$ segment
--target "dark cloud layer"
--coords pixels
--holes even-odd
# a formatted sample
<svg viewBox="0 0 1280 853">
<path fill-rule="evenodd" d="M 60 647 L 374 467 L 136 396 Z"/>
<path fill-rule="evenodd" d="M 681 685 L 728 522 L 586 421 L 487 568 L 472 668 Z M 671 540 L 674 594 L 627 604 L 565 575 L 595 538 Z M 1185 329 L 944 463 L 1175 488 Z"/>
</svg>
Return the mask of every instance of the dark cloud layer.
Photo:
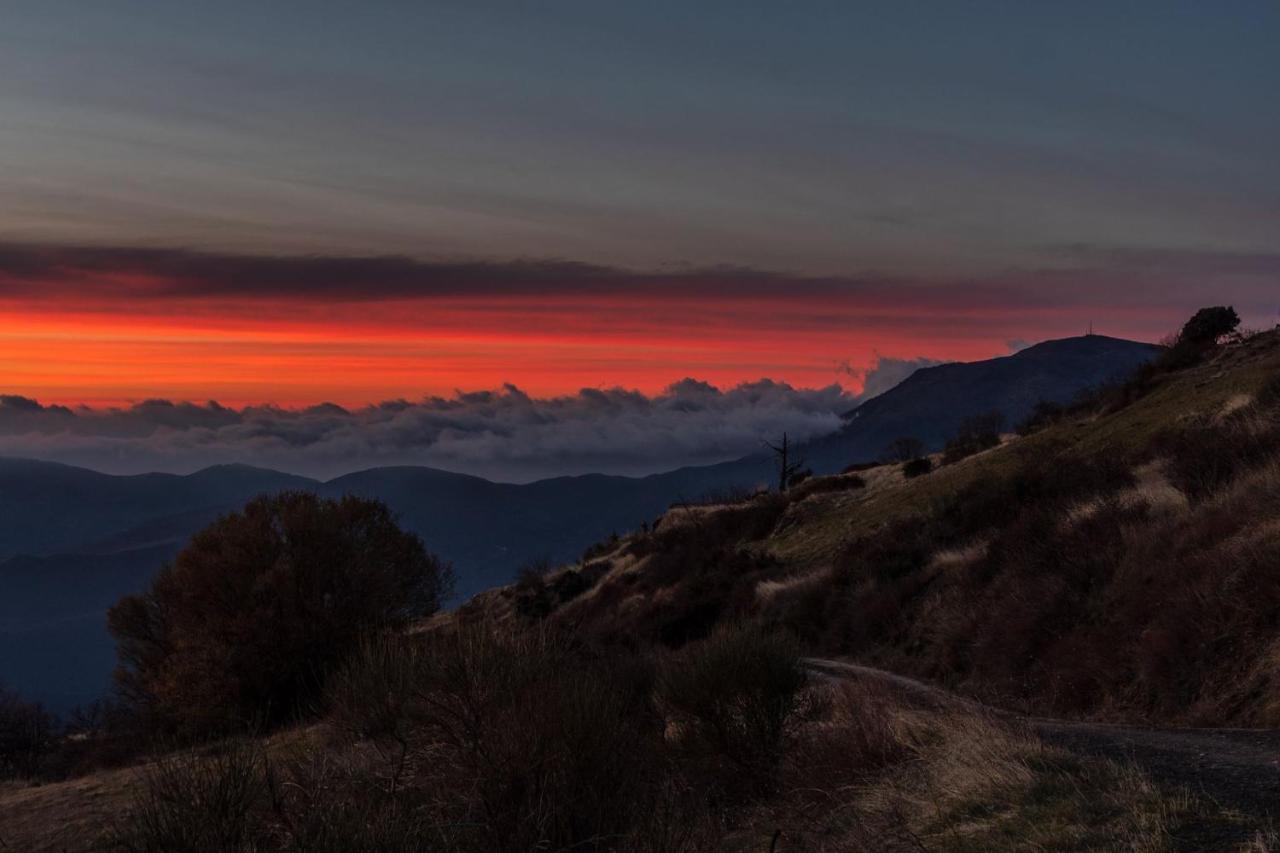
<svg viewBox="0 0 1280 853">
<path fill-rule="evenodd" d="M 1072 245 L 1043 247 L 1044 266 L 993 271 L 980 276 L 896 276 L 870 272 L 837 276 L 815 276 L 741 267 L 671 268 L 642 271 L 558 259 L 436 260 L 394 256 L 260 255 L 221 253 L 183 249 L 0 242 L 0 298 L 22 301 L 55 299 L 97 304 L 99 310 L 123 310 L 136 301 L 213 300 L 319 303 L 381 302 L 437 298 L 592 297 L 628 296 L 670 301 L 706 298 L 769 299 L 818 308 L 837 306 L 869 317 L 940 316 L 952 311 L 968 316 L 1089 309 L 1100 313 L 1144 307 L 1163 322 L 1215 298 L 1237 302 L 1244 312 L 1267 317 L 1275 312 L 1273 290 L 1280 281 L 1280 253 Z"/>
<path fill-rule="evenodd" d="M 729 266 L 707 268 L 636 271 L 563 260 L 456 261 L 416 259 L 402 256 L 319 256 L 243 255 L 169 249 L 0 243 L 0 296 L 29 297 L 59 293 L 84 296 L 107 295 L 165 298 L 207 298 L 302 299 L 312 301 L 371 301 L 455 296 L 594 295 L 641 292 L 674 297 L 725 296 L 777 296 L 791 299 L 808 295 L 861 296 L 885 304 L 910 283 L 887 276 L 816 277 Z M 1008 298 L 1008 285 L 974 282 L 962 292 L 939 288 L 932 297 L 944 303 L 972 305 L 975 298 Z"/>
</svg>

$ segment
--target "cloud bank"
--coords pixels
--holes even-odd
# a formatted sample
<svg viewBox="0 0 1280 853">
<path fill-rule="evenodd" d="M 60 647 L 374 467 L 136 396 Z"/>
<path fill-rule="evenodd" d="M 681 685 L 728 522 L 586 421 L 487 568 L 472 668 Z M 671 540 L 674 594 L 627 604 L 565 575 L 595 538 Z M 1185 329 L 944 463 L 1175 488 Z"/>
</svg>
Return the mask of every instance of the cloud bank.
<svg viewBox="0 0 1280 853">
<path fill-rule="evenodd" d="M 863 389 L 856 399 L 857 404 L 885 392 L 902 382 L 917 370 L 946 363 L 945 361 L 923 357 L 911 359 L 888 357 L 878 354 L 870 367 L 859 368 L 845 362 L 840 365 L 840 371 L 853 377 L 861 383 Z"/>
<path fill-rule="evenodd" d="M 624 389 L 583 389 L 572 395 L 535 399 L 515 386 L 412 401 L 393 400 L 353 410 L 330 404 L 294 409 L 150 400 L 127 407 L 100 409 L 46 405 L 21 395 L 0 396 L 0 454 L 76 464 L 114 473 L 153 471 L 189 472 L 208 465 L 234 462 L 266 466 L 324 478 L 379 465 L 423 465 L 515 482 L 550 476 L 595 472 L 636 475 L 733 458 L 760 450 L 762 440 L 786 431 L 799 441 L 840 428 L 841 416 L 861 400 L 838 385 L 808 390 L 765 379 L 725 389 L 694 379 L 682 379 L 655 396 Z M 883 369 L 864 372 L 868 388 L 878 388 L 902 373 L 906 360 L 884 359 Z"/>
</svg>

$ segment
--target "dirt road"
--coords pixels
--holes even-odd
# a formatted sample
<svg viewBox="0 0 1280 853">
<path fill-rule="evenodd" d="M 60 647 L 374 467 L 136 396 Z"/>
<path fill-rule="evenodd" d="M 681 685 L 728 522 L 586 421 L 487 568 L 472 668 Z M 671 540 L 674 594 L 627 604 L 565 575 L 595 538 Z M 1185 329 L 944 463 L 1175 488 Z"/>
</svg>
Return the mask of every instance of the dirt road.
<svg viewBox="0 0 1280 853">
<path fill-rule="evenodd" d="M 864 666 L 828 659 L 810 658 L 805 663 L 811 670 L 829 677 L 867 679 L 891 685 L 914 699 L 938 706 L 965 707 L 1024 723 L 1046 742 L 1080 754 L 1098 755 L 1121 761 L 1132 761 L 1159 782 L 1185 787 L 1223 805 L 1262 818 L 1280 817 L 1280 731 L 1247 729 L 1158 728 L 1027 717 L 986 706 L 915 679 Z"/>
</svg>

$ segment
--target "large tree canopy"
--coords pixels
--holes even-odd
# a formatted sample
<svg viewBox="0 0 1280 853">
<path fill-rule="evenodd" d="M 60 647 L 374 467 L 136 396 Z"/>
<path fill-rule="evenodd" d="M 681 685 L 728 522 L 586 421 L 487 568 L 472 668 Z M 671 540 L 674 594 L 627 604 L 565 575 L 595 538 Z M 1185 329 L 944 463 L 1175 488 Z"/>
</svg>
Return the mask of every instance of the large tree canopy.
<svg viewBox="0 0 1280 853">
<path fill-rule="evenodd" d="M 283 721 L 310 707 L 326 671 L 348 655 L 365 633 L 396 628 L 438 609 L 452 579 L 449 567 L 427 552 L 420 538 L 400 529 L 384 503 L 347 496 L 339 500 L 322 499 L 310 493 L 292 492 L 258 498 L 199 532 L 171 565 L 164 568 L 144 593 L 122 599 L 109 613 L 109 628 L 116 639 L 120 661 L 117 677 L 127 697 L 175 728 L 208 731 Z"/>
<path fill-rule="evenodd" d="M 1236 330 L 1241 321 L 1232 306 L 1215 306 L 1200 309 L 1187 321 L 1179 335 L 1179 342 L 1191 344 L 1209 345 Z"/>
</svg>

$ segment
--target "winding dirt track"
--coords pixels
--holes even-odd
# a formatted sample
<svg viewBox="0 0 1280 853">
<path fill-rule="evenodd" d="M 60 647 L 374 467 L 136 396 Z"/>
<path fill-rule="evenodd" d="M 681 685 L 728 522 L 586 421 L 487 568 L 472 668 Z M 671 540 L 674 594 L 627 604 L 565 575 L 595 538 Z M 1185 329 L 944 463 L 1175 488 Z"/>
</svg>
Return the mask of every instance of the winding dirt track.
<svg viewBox="0 0 1280 853">
<path fill-rule="evenodd" d="M 939 707 L 961 707 L 1024 723 L 1044 741 L 1079 754 L 1097 755 L 1112 759 L 1132 762 L 1160 782 L 1185 787 L 1228 807 L 1261 818 L 1280 818 L 1280 730 L 1179 728 L 1157 728 L 1027 717 L 987 706 L 920 681 L 886 671 L 830 659 L 809 658 L 805 662 L 810 670 L 831 678 L 863 679 L 891 685 L 909 696 Z"/>
</svg>

